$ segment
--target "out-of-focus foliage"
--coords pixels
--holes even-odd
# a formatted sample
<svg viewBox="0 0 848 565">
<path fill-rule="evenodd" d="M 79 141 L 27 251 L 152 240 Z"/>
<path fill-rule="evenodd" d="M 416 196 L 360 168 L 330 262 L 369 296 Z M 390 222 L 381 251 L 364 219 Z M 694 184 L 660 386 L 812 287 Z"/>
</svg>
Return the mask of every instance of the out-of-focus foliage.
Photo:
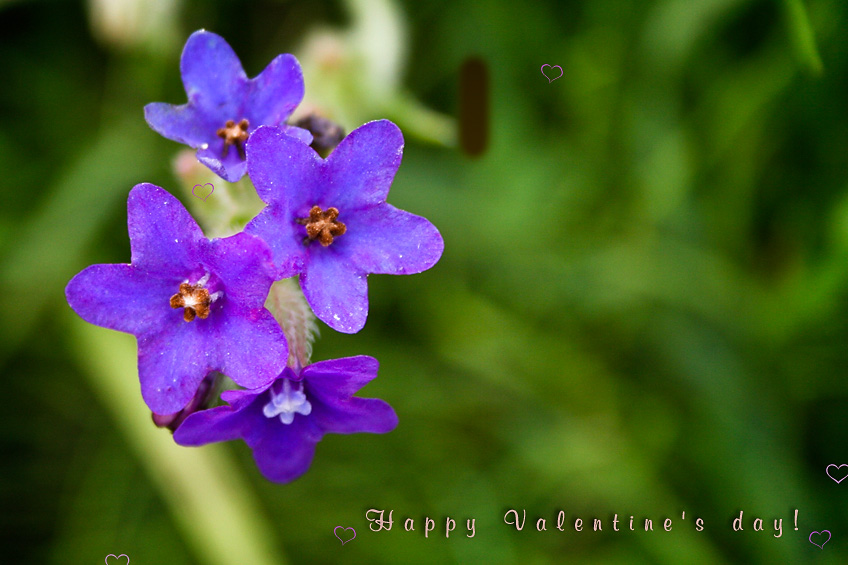
<svg viewBox="0 0 848 565">
<path fill-rule="evenodd" d="M 121 41 L 88 11 L 104 3 L 21 1 L 2 5 L 0 128 L 0 357 L 4 386 L 1 500 L 4 559 L 12 563 L 99 563 L 108 554 L 129 554 L 133 563 L 214 563 L 217 554 L 250 545 L 252 558 L 297 563 L 357 562 L 380 563 L 787 563 L 848 561 L 848 481 L 838 485 L 824 475 L 827 464 L 848 463 L 848 100 L 848 6 L 840 0 L 602 0 L 527 2 L 454 0 L 427 2 L 183 2 L 161 9 L 170 16 L 162 34 Z M 408 277 L 371 276 L 369 324 L 350 337 L 323 327 L 314 360 L 367 353 L 381 360 L 380 376 L 362 392 L 391 402 L 401 419 L 389 435 L 329 436 L 319 446 L 310 472 L 285 487 L 262 480 L 244 444 L 180 453 L 195 466 L 159 464 L 172 445 L 166 431 L 150 434 L 145 412 L 126 408 L 120 391 L 137 391 L 130 338 L 87 326 L 68 309 L 62 290 L 70 277 L 90 263 L 129 261 L 125 199 L 133 184 L 150 181 L 184 197 L 186 188 L 171 170 L 179 147 L 146 128 L 141 107 L 150 101 L 183 102 L 177 59 L 183 38 L 202 26 L 226 37 L 252 77 L 280 51 L 303 56 L 310 101 L 309 42 L 323 29 L 345 30 L 344 55 L 370 72 L 339 68 L 343 81 L 367 81 L 389 71 L 385 84 L 362 84 L 332 92 L 346 120 L 396 119 L 407 136 L 404 157 L 389 202 L 433 220 L 447 241 L 442 262 L 426 273 Z M 487 61 L 491 77 L 491 144 L 476 161 L 430 140 L 450 142 L 460 63 L 473 54 Z M 364 35 L 349 13 L 398 19 L 397 49 L 373 66 L 380 29 Z M 234 543 L 212 543 L 219 532 L 198 518 L 210 507 L 233 523 Z M 369 508 L 395 509 L 392 532 L 370 533 L 364 515 Z M 509 508 L 527 509 L 527 527 L 518 533 L 502 519 Z M 357 538 L 342 547 L 332 534 L 336 525 L 356 527 Z M 625 530 L 628 516 L 654 520 L 654 532 Z M 822 550 L 806 541 L 811 531 L 828 529 L 834 537 Z M 538 70 L 542 64 L 561 65 L 565 76 L 549 84 Z M 436 519 L 437 530 L 424 539 L 424 517 Z M 566 532 L 554 529 L 559 509 L 567 513 Z M 457 519 L 457 530 L 444 539 L 446 517 Z M 592 518 L 604 519 L 603 532 L 586 531 Z M 464 537 L 468 518 L 476 519 L 476 537 Z M 227 477 L 237 482 L 241 496 L 228 496 Z M 324 69 L 319 82 L 332 86 L 333 69 Z M 730 528 L 742 509 L 745 531 Z M 765 531 L 752 531 L 755 516 L 765 519 Z M 619 514 L 622 532 L 611 531 L 612 514 Z M 402 530 L 406 517 L 415 518 L 415 532 Z M 121 389 L 108 388 L 110 366 Z M 674 521 L 671 533 L 658 526 L 666 517 Z M 781 537 L 775 538 L 774 519 L 783 519 Z M 535 531 L 539 517 L 547 519 L 547 532 Z"/>
</svg>

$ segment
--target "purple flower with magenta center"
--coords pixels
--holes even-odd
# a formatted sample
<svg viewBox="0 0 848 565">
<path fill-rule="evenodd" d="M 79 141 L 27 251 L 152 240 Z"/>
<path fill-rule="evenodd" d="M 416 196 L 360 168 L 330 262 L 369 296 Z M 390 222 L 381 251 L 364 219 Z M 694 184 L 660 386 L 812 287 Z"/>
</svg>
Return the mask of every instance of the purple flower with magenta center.
<svg viewBox="0 0 848 565">
<path fill-rule="evenodd" d="M 226 391 L 220 396 L 230 404 L 191 414 L 174 433 L 174 441 L 183 446 L 198 446 L 213 442 L 243 439 L 252 450 L 258 469 L 270 480 L 283 483 L 292 481 L 306 472 L 312 461 L 316 445 L 326 433 L 348 434 L 361 432 L 386 433 L 395 428 L 398 421 L 394 410 L 382 400 L 352 397 L 358 390 L 377 376 L 378 360 L 368 356 L 358 356 L 314 363 L 297 372 L 287 367 L 272 384 L 256 390 Z"/>
<path fill-rule="evenodd" d="M 190 36 L 184 48 L 180 63 L 182 79 L 188 98 L 188 104 L 178 106 L 164 103 L 150 103 L 145 108 L 145 117 L 150 127 L 163 136 L 198 149 L 197 159 L 230 183 L 238 181 L 246 171 L 245 142 L 257 127 L 264 125 L 281 125 L 303 99 L 304 87 L 301 69 L 294 56 L 288 54 L 278 55 L 256 78 L 248 79 L 236 54 L 222 37 L 201 29 Z M 285 131 L 308 144 L 313 140 L 310 133 L 303 129 L 284 125 Z"/>
<path fill-rule="evenodd" d="M 266 386 L 285 368 L 288 352 L 286 339 L 279 325 L 264 305 L 274 274 L 270 250 L 260 238 L 244 233 L 221 239 L 208 240 L 194 220 L 179 201 L 161 188 L 150 184 L 140 184 L 133 188 L 128 199 L 128 223 L 131 246 L 131 264 L 94 264 L 75 276 L 67 285 L 66 297 L 73 310 L 89 323 L 135 335 L 138 342 L 138 366 L 142 396 L 152 412 L 162 415 L 177 413 L 189 403 L 206 375 L 213 370 L 225 373 L 239 385 L 251 388 Z"/>
<path fill-rule="evenodd" d="M 385 201 L 402 157 L 403 138 L 399 128 L 387 119 L 368 123 L 351 132 L 326 159 L 278 128 L 262 127 L 253 134 L 247 144 L 248 170 L 259 196 L 268 206 L 248 224 L 244 231 L 261 237 L 270 245 L 282 279 L 299 273 L 304 294 L 316 316 L 338 332 L 355 333 L 364 326 L 368 312 L 367 277 L 369 273 L 396 274 L 416 274 L 433 266 L 441 256 L 445 244 L 437 229 L 427 219 L 396 208 Z"/>
</svg>

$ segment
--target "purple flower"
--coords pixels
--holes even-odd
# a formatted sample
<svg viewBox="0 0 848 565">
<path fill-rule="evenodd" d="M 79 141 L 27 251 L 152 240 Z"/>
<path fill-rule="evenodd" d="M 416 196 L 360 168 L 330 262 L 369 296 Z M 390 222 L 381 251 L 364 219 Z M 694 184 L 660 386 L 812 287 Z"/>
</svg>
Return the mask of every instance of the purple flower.
<svg viewBox="0 0 848 565">
<path fill-rule="evenodd" d="M 150 103 L 145 108 L 145 117 L 151 128 L 165 137 L 198 149 L 197 158 L 218 175 L 230 182 L 237 182 L 246 172 L 244 144 L 255 129 L 262 125 L 279 125 L 286 120 L 303 98 L 304 86 L 300 66 L 294 56 L 287 54 L 277 56 L 255 79 L 248 79 L 236 54 L 223 38 L 213 33 L 201 30 L 190 36 L 183 50 L 180 68 L 189 103 L 179 106 L 163 103 Z M 309 145 L 312 139 L 308 131 L 299 128 L 284 126 L 287 132 Z"/>
<path fill-rule="evenodd" d="M 67 285 L 66 296 L 71 307 L 85 320 L 93 324 L 136 335 L 138 343 L 138 366 L 142 395 L 152 412 L 164 415 L 179 412 L 193 397 L 204 377 L 213 369 L 225 373 L 241 386 L 253 388 L 269 385 L 285 366 L 288 353 L 285 337 L 278 324 L 264 306 L 274 271 L 268 246 L 258 238 L 244 233 L 221 239 L 207 240 L 198 225 L 178 200 L 158 186 L 139 183 L 130 193 L 128 200 L 128 224 L 131 247 L 131 264 L 102 264 L 90 266 L 75 276 Z"/>
<path fill-rule="evenodd" d="M 385 202 L 392 181 L 402 159 L 403 139 L 400 129 L 388 120 L 369 122 L 350 133 L 325 160 L 306 145 L 292 139 L 278 128 L 264 127 L 254 132 L 247 146 L 249 175 L 260 197 L 268 205 L 244 230 L 261 237 L 270 245 L 282 279 L 299 273 L 304 295 L 318 318 L 337 331 L 354 334 L 364 326 L 368 312 L 367 277 L 368 273 L 411 274 L 426 270 L 436 263 L 442 254 L 444 243 L 437 229 L 426 219 L 398 209 Z"/>
<path fill-rule="evenodd" d="M 221 397 L 230 404 L 191 414 L 174 433 L 174 440 L 180 445 L 195 446 L 242 438 L 251 449 L 260 471 L 270 480 L 283 483 L 292 481 L 307 471 L 312 460 L 316 445 L 326 433 L 348 434 L 361 432 L 386 433 L 395 428 L 398 420 L 392 408 L 382 400 L 352 397 L 359 389 L 376 377 L 378 361 L 368 355 L 312 363 L 298 373 L 289 367 L 270 385 L 257 390 L 224 391 Z"/>
</svg>

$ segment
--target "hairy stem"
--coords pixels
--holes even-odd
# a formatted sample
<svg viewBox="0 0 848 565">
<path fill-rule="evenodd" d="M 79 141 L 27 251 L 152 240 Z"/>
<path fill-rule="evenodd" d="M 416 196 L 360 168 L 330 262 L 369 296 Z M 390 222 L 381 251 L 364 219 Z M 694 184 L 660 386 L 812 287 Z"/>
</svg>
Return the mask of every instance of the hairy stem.
<svg viewBox="0 0 848 565">
<path fill-rule="evenodd" d="M 293 278 L 276 281 L 272 286 L 265 306 L 269 309 L 280 325 L 288 341 L 289 351 L 288 365 L 297 369 L 304 367 L 309 364 L 312 351 L 312 343 L 318 334 L 318 329 L 314 315 L 306 301 L 300 288 Z"/>
</svg>

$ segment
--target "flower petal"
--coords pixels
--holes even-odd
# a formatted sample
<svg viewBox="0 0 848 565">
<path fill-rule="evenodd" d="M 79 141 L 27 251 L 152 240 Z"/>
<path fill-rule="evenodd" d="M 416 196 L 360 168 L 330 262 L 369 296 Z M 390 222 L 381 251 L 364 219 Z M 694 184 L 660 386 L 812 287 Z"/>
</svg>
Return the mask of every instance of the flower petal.
<svg viewBox="0 0 848 565">
<path fill-rule="evenodd" d="M 181 268 L 187 272 L 197 268 L 196 256 L 201 245 L 207 241 L 198 225 L 179 200 L 160 187 L 147 183 L 142 183 L 132 188 L 128 200 L 128 228 L 131 245 L 132 266 L 153 273 L 166 273 L 170 275 Z"/>
<path fill-rule="evenodd" d="M 364 327 L 368 314 L 367 276 L 346 261 L 340 259 L 341 255 L 333 251 L 333 245 L 323 249 L 313 242 L 304 270 L 300 277 L 301 285 L 306 299 L 316 316 L 336 331 L 347 333 L 356 333 Z"/>
<path fill-rule="evenodd" d="M 347 232 L 345 236 L 350 238 L 347 254 L 351 261 L 364 272 L 401 275 L 419 273 L 432 267 L 441 257 L 444 247 L 444 242 L 439 232 L 433 224 L 424 218 L 396 208 L 386 203 L 360 210 L 345 217 Z"/>
<path fill-rule="evenodd" d="M 279 325 L 268 310 L 263 307 L 247 309 L 229 301 L 219 312 L 213 312 L 216 316 L 203 321 L 210 322 L 210 331 L 214 336 L 208 347 L 214 347 L 214 351 L 205 353 L 215 363 L 215 367 L 241 386 L 252 389 L 264 386 L 273 381 L 285 367 L 288 356 L 288 348 L 286 339 Z"/>
<path fill-rule="evenodd" d="M 313 140 L 313 134 L 308 130 L 297 126 L 285 125 L 286 126 L 281 126 L 286 134 L 299 140 L 307 145 L 311 144 Z"/>
<path fill-rule="evenodd" d="M 242 438 L 251 449 L 258 467 L 265 477 L 275 482 L 286 483 L 298 478 L 308 469 L 314 456 L 315 446 L 322 436 L 321 430 L 308 418 L 297 416 L 291 424 L 283 424 L 278 417 L 268 418 L 263 415 L 262 409 L 269 399 L 269 395 L 265 393 L 253 397 L 249 404 L 241 403 L 238 408 L 231 406 L 215 408 L 190 415 L 173 435 L 177 444 L 194 446 L 214 442 Z M 245 399 L 252 393 L 244 390 Z"/>
<path fill-rule="evenodd" d="M 211 32 L 200 30 L 190 36 L 184 48 L 180 62 L 181 74 L 189 102 L 210 113 L 219 114 L 221 109 L 225 107 L 235 110 L 234 104 L 240 105 L 247 87 L 247 77 L 235 52 L 223 38 Z"/>
<path fill-rule="evenodd" d="M 138 366 L 142 397 L 152 412 L 165 415 L 173 414 L 183 409 L 192 398 L 205 375 L 211 370 L 216 369 L 214 350 L 205 325 L 192 322 L 184 322 L 180 319 L 173 323 L 163 324 L 158 332 L 148 333 L 138 337 Z M 181 318 L 182 314 L 179 310 L 173 310 L 174 314 Z"/>
<path fill-rule="evenodd" d="M 379 364 L 375 358 L 368 356 L 357 356 L 318 362 L 304 368 L 301 373 L 313 406 L 312 416 L 324 433 L 341 433 L 346 434 L 363 432 L 378 433 L 385 433 L 395 428 L 399 420 L 391 406 L 380 399 L 352 398 L 352 395 L 376 377 Z"/>
<path fill-rule="evenodd" d="M 292 215 L 284 209 L 276 206 L 268 206 L 259 213 L 245 228 L 245 232 L 259 237 L 269 245 L 273 252 L 274 265 L 279 269 L 276 279 L 287 278 L 296 275 L 302 271 L 306 255 L 306 247 L 303 243 L 303 236 L 297 233 Z"/>
<path fill-rule="evenodd" d="M 319 187 L 329 206 L 334 206 L 343 212 L 385 202 L 392 182 L 401 162 L 404 142 L 400 129 L 387 119 L 366 123 L 353 131 L 343 139 L 327 159 L 329 184 Z"/>
<path fill-rule="evenodd" d="M 278 55 L 258 76 L 249 81 L 246 107 L 247 111 L 247 118 L 251 125 L 279 125 L 287 119 L 302 100 L 304 95 L 304 84 L 301 68 L 296 58 L 289 54 Z"/>
<path fill-rule="evenodd" d="M 210 271 L 217 273 L 226 273 L 226 293 L 228 300 L 232 300 L 245 307 L 254 308 L 263 308 L 271 285 L 275 279 L 275 271 L 271 262 L 271 252 L 268 246 L 262 239 L 246 233 L 241 232 L 230 237 L 212 240 L 202 248 L 201 260 Z"/>
<path fill-rule="evenodd" d="M 199 112 L 194 106 L 187 104 L 179 106 L 160 102 L 147 104 L 144 109 L 145 119 L 152 129 L 164 137 L 197 148 L 214 140 L 218 125 L 207 120 L 206 116 Z"/>
<path fill-rule="evenodd" d="M 304 202 L 310 198 L 315 189 L 325 184 L 326 179 L 322 173 L 323 161 L 315 151 L 298 139 L 286 133 L 284 129 L 264 125 L 251 134 L 246 144 L 246 151 L 248 158 L 248 173 L 261 200 L 268 204 L 275 204 L 286 210 L 294 206 L 307 206 Z"/>
<path fill-rule="evenodd" d="M 235 410 L 241 410 L 252 402 L 256 396 L 260 395 L 270 388 L 275 383 L 273 382 L 258 388 L 249 390 L 243 389 L 235 389 L 225 390 L 221 392 L 221 400 L 226 401 Z M 286 368 L 283 374 L 290 369 Z"/>
<path fill-rule="evenodd" d="M 313 402 L 312 418 L 322 430 L 328 433 L 348 434 L 357 433 L 386 433 L 394 429 L 398 423 L 398 417 L 390 405 L 380 399 L 362 398 L 353 397 L 345 401 L 327 402 Z"/>
<path fill-rule="evenodd" d="M 245 440 L 252 449 L 257 466 L 262 474 L 269 480 L 280 483 L 292 482 L 308 470 L 314 456 L 316 443 L 320 440 L 320 434 L 316 429 L 313 421 L 307 417 L 297 416 L 291 424 L 284 424 L 277 418 L 266 418 L 267 423 L 261 428 L 261 433 L 247 436 Z"/>
<path fill-rule="evenodd" d="M 246 420 L 243 414 L 229 406 L 220 406 L 211 409 L 195 412 L 188 416 L 173 434 L 173 439 L 177 444 L 185 446 L 199 446 L 214 442 L 227 441 L 238 439 L 244 435 L 244 425 Z"/>
<path fill-rule="evenodd" d="M 226 156 L 223 155 L 224 140 L 217 138 L 205 148 L 202 148 L 197 151 L 197 159 L 215 173 L 229 182 L 237 182 L 243 177 L 247 170 L 247 163 L 245 159 L 241 158 L 236 148 L 231 146 L 227 152 Z"/>
<path fill-rule="evenodd" d="M 379 365 L 378 359 L 370 356 L 360 355 L 351 357 L 316 362 L 305 367 L 301 372 L 301 378 L 308 381 L 312 390 L 322 398 L 336 397 L 340 399 L 347 399 L 376 377 Z"/>
<path fill-rule="evenodd" d="M 307 249 L 303 244 L 305 234 L 295 221 L 295 217 L 303 217 L 309 213 L 298 209 L 309 210 L 303 202 L 307 201 L 313 185 L 321 183 L 323 163 L 315 151 L 280 128 L 264 126 L 257 129 L 248 139 L 246 150 L 248 157 L 248 172 L 260 198 L 269 205 L 264 209 L 246 226 L 245 231 L 260 237 L 272 248 L 274 264 L 282 271 L 277 278 L 287 278 L 302 271 Z"/>
<path fill-rule="evenodd" d="M 158 327 L 165 323 L 167 317 L 170 297 L 179 285 L 179 281 L 152 277 L 147 273 L 130 265 L 120 264 L 102 264 L 90 266 L 79 273 L 66 286 L 66 297 L 71 308 L 87 322 L 103 327 L 137 335 Z"/>
<path fill-rule="evenodd" d="M 291 424 L 283 424 L 278 417 L 266 418 L 262 412 L 263 406 L 271 399 L 268 393 L 261 395 L 243 411 L 247 422 L 243 439 L 252 450 L 257 465 L 264 476 L 270 480 L 283 483 L 292 481 L 302 475 L 309 467 L 313 458 L 316 444 L 321 438 L 323 434 L 311 418 L 297 415 Z"/>
<path fill-rule="evenodd" d="M 302 144 L 298 144 L 280 128 L 259 127 L 247 141 L 248 173 L 261 199 L 268 204 L 276 203 L 287 208 L 294 208 L 293 212 L 301 216 L 316 204 L 324 209 L 334 206 L 344 213 L 385 201 L 392 181 L 401 161 L 403 145 L 403 137 L 396 125 L 386 119 L 368 123 L 350 133 L 325 161 L 312 149 Z"/>
</svg>

